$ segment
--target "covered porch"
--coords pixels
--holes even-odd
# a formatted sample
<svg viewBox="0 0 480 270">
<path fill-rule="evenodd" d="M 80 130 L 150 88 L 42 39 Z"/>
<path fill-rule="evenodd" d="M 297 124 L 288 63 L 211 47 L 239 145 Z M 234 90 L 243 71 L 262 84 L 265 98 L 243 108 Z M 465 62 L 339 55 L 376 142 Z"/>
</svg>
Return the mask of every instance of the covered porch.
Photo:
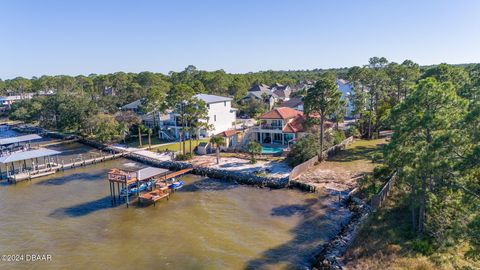
<svg viewBox="0 0 480 270">
<path fill-rule="evenodd" d="M 283 145 L 287 146 L 288 145 L 290 141 L 294 140 L 296 138 L 296 134 L 294 133 L 290 133 L 268 132 L 258 131 L 260 132 L 256 132 L 256 139 L 260 144 L 277 145 Z"/>
</svg>

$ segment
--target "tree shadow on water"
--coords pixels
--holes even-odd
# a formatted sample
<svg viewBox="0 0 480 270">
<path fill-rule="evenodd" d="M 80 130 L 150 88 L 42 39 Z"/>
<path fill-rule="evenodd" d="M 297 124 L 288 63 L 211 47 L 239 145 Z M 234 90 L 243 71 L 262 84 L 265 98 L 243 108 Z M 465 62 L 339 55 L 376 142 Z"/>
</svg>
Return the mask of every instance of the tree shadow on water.
<svg viewBox="0 0 480 270">
<path fill-rule="evenodd" d="M 239 187 L 239 185 L 235 183 L 231 182 L 214 179 L 206 178 L 199 180 L 191 183 L 185 184 L 182 188 L 177 190 L 176 192 L 190 192 L 211 191 L 220 191 L 233 189 Z"/>
<path fill-rule="evenodd" d="M 49 214 L 49 218 L 50 217 L 58 219 L 72 218 L 84 216 L 92 213 L 98 211 L 110 208 L 112 208 L 110 196 L 107 196 L 96 200 L 83 203 L 75 205 L 69 207 L 65 207 L 56 209 Z M 117 207 L 125 204 L 118 203 L 112 207 Z"/>
<path fill-rule="evenodd" d="M 101 171 L 102 172 L 92 173 L 74 173 L 69 175 L 61 176 L 57 178 L 50 179 L 42 181 L 36 183 L 36 185 L 61 185 L 74 181 L 97 181 L 102 179 L 105 178 L 105 172 Z"/>
<path fill-rule="evenodd" d="M 305 269 L 310 267 L 315 257 L 321 250 L 322 245 L 331 239 L 340 231 L 342 223 L 347 221 L 350 214 L 348 210 L 339 202 L 334 200 L 326 194 L 315 199 L 307 199 L 301 204 L 285 205 L 272 209 L 271 214 L 274 217 L 289 217 L 298 214 L 301 218 L 300 222 L 290 231 L 293 237 L 290 241 L 270 249 L 262 253 L 260 257 L 249 261 L 246 265 L 245 269 L 276 269 L 280 268 L 295 269 Z"/>
</svg>

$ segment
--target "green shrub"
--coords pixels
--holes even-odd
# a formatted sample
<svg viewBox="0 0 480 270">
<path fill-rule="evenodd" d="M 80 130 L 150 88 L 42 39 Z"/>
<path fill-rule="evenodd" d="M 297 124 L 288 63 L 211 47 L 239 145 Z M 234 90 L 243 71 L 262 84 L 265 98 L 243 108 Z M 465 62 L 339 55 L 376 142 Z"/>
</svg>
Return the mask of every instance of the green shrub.
<svg viewBox="0 0 480 270">
<path fill-rule="evenodd" d="M 348 137 L 352 136 L 357 138 L 361 137 L 361 133 L 360 132 L 356 126 L 350 126 L 345 132 L 346 137 Z"/>
<path fill-rule="evenodd" d="M 290 167 L 294 167 L 312 158 L 317 155 L 318 147 L 318 142 L 317 138 L 313 135 L 310 134 L 301 138 L 295 143 L 291 146 L 291 150 L 288 154 L 286 160 Z"/>
<path fill-rule="evenodd" d="M 371 159 L 373 163 L 381 163 L 383 160 L 383 154 L 381 153 L 375 153 L 371 155 Z"/>
<path fill-rule="evenodd" d="M 429 241 L 422 239 L 417 239 L 412 242 L 412 250 L 413 250 L 424 255 L 430 255 L 432 254 L 434 249 L 432 245 Z"/>
<path fill-rule="evenodd" d="M 373 177 L 376 179 L 381 179 L 382 181 L 386 181 L 390 177 L 392 173 L 392 169 L 390 167 L 383 165 L 379 165 L 375 167 L 373 171 Z"/>
<path fill-rule="evenodd" d="M 184 154 L 186 155 L 181 154 L 177 154 L 175 158 L 178 161 L 183 161 L 192 159 L 194 155 L 189 153 Z"/>
<path fill-rule="evenodd" d="M 339 144 L 344 140 L 345 140 L 346 136 L 345 138 L 345 133 L 341 130 L 335 130 L 332 135 L 333 137 L 333 144 L 335 145 Z"/>
</svg>

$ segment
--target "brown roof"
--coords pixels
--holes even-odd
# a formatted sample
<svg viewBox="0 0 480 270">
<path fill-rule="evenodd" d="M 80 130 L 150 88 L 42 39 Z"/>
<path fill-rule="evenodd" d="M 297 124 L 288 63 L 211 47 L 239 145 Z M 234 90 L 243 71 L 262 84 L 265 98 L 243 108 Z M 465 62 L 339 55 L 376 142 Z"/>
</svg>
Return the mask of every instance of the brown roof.
<svg viewBox="0 0 480 270">
<path fill-rule="evenodd" d="M 233 129 L 232 130 L 228 130 L 221 132 L 218 134 L 217 135 L 217 136 L 228 137 L 235 135 L 237 132 L 237 130 Z"/>
<path fill-rule="evenodd" d="M 304 124 L 305 120 L 305 116 L 303 115 L 298 115 L 290 122 L 285 125 L 282 131 L 286 133 L 289 133 L 304 132 L 305 130 Z"/>
<path fill-rule="evenodd" d="M 289 119 L 295 117 L 299 115 L 303 115 L 303 113 L 302 112 L 291 108 L 285 107 L 279 107 L 267 112 L 263 114 L 258 118 L 263 119 Z"/>
<path fill-rule="evenodd" d="M 304 125 L 307 118 L 305 115 L 298 115 L 291 121 L 284 126 L 282 130 L 285 133 L 290 133 L 305 132 L 306 130 L 305 125 Z M 325 121 L 324 124 L 325 128 L 331 128 L 333 125 L 333 123 L 329 121 Z M 314 116 L 313 116 L 313 118 L 318 118 Z M 309 116 L 312 117 L 312 116 L 313 115 Z"/>
</svg>

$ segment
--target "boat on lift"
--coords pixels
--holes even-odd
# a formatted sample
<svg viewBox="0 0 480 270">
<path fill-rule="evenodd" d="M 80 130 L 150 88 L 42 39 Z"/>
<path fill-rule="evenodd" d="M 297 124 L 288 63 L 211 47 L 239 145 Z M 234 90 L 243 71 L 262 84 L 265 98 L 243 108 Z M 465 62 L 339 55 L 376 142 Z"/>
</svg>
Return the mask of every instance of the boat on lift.
<svg viewBox="0 0 480 270">
<path fill-rule="evenodd" d="M 132 184 L 128 187 L 128 196 L 130 196 L 136 194 L 137 192 L 141 192 L 146 190 L 152 187 L 152 185 L 153 185 L 151 181 L 147 181 L 149 182 L 143 183 L 137 188 L 137 184 L 136 183 Z M 127 188 L 123 188 L 120 193 L 121 198 L 122 197 L 125 197 L 127 192 Z"/>
<path fill-rule="evenodd" d="M 178 180 L 173 178 L 171 183 L 168 186 L 170 189 L 175 190 L 182 188 L 185 184 L 186 183 L 182 180 Z"/>
</svg>

